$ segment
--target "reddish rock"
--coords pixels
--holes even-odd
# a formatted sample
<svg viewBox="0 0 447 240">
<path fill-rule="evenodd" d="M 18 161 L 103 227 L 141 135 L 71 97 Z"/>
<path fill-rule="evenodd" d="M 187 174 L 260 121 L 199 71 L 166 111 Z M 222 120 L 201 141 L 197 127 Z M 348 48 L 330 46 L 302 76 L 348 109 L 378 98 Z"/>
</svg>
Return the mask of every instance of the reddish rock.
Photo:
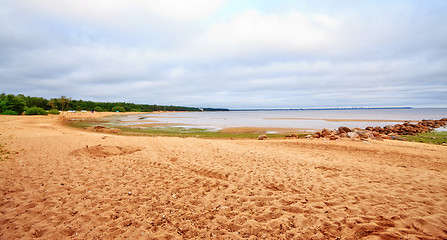
<svg viewBox="0 0 447 240">
<path fill-rule="evenodd" d="M 327 137 L 333 134 L 332 133 L 331 131 L 327 129 L 323 129 L 321 134 L 323 138 L 324 137 Z"/>
<path fill-rule="evenodd" d="M 341 133 L 339 134 L 343 133 L 346 133 L 351 132 L 351 129 L 347 127 L 342 127 L 344 126 L 340 127 L 339 126 L 338 131 Z"/>
<path fill-rule="evenodd" d="M 369 137 L 366 131 L 362 130 L 356 130 L 355 133 L 357 133 L 360 138 L 363 139 L 368 139 Z"/>
<path fill-rule="evenodd" d="M 320 138 L 321 137 L 321 133 L 320 132 L 316 132 L 311 136 L 314 138 Z"/>
<path fill-rule="evenodd" d="M 337 131 L 325 129 L 319 132 L 315 132 L 312 136 L 314 138 L 319 138 L 323 137 L 328 138 L 340 137 L 343 138 L 348 137 L 352 139 L 363 139 L 361 140 L 372 139 L 381 140 L 386 139 L 390 139 L 405 140 L 399 135 L 414 135 L 414 134 L 427 132 L 439 127 L 447 125 L 447 117 L 439 120 L 423 120 L 415 124 L 407 121 L 402 124 L 388 125 L 384 127 L 369 127 L 362 129 L 357 128 L 353 130 L 349 128 L 345 127 L 339 127 Z"/>
<path fill-rule="evenodd" d="M 298 138 L 298 135 L 296 134 L 289 134 L 291 135 L 286 135 L 285 138 Z"/>
<path fill-rule="evenodd" d="M 258 138 L 258 140 L 265 140 L 269 138 L 265 135 L 260 135 Z"/>
<path fill-rule="evenodd" d="M 391 140 L 391 137 L 387 135 L 383 134 L 380 136 L 382 139 L 386 139 Z"/>
</svg>

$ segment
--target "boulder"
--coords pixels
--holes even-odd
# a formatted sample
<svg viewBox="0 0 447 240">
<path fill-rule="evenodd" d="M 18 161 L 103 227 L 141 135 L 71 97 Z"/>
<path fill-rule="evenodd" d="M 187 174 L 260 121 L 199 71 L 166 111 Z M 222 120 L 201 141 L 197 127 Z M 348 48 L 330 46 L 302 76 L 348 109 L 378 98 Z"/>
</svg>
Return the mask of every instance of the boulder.
<svg viewBox="0 0 447 240">
<path fill-rule="evenodd" d="M 336 140 L 340 138 L 334 135 L 331 135 L 329 139 L 332 140 Z"/>
<path fill-rule="evenodd" d="M 289 134 L 291 135 L 286 135 L 285 138 L 298 138 L 298 135 L 296 134 Z"/>
<path fill-rule="evenodd" d="M 360 138 L 364 139 L 368 139 L 369 137 L 368 133 L 366 131 L 362 130 L 356 130 L 355 132 Z"/>
<path fill-rule="evenodd" d="M 381 134 L 380 138 L 381 137 L 383 139 L 391 140 L 391 137 L 385 134 Z"/>
<path fill-rule="evenodd" d="M 354 140 L 360 136 L 355 132 L 348 132 L 347 135 L 350 139 Z"/>
<path fill-rule="evenodd" d="M 343 127 L 339 127 L 338 130 L 340 133 L 341 134 L 342 133 L 346 133 L 351 132 L 351 129 L 347 127 L 341 126 Z"/>
<path fill-rule="evenodd" d="M 393 130 L 394 128 L 395 127 L 391 125 L 388 125 L 384 126 L 384 129 L 387 130 Z"/>
<path fill-rule="evenodd" d="M 332 133 L 331 131 L 327 129 L 323 129 L 321 134 L 323 138 L 324 137 L 328 137 L 333 134 Z"/>
</svg>

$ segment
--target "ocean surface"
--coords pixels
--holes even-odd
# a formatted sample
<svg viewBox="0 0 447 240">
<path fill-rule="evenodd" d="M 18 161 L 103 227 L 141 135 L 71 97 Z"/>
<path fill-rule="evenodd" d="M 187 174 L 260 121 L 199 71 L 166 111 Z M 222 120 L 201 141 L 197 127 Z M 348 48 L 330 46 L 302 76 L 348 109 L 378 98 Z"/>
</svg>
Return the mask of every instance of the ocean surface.
<svg viewBox="0 0 447 240">
<path fill-rule="evenodd" d="M 206 112 L 173 112 L 126 116 L 119 119 L 120 123 L 124 125 L 149 124 L 169 124 L 170 126 L 188 128 L 200 128 L 212 130 L 219 130 L 227 128 L 244 127 L 275 128 L 296 128 L 305 131 L 312 131 L 325 128 L 330 129 L 335 129 L 341 126 L 345 126 L 351 128 L 364 128 L 370 126 L 379 126 L 392 125 L 409 121 L 419 121 L 425 119 L 439 119 L 447 117 L 447 108 L 414 108 L 410 109 L 360 109 L 338 110 L 270 110 L 248 111 Z M 438 131 L 444 131 L 447 129 L 443 128 Z"/>
</svg>

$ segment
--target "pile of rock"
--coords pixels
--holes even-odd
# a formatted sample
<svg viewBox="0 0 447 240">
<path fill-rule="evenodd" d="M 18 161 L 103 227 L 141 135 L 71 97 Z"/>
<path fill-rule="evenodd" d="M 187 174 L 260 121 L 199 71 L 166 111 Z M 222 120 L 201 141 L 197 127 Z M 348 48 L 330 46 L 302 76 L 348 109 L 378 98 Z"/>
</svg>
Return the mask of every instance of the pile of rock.
<svg viewBox="0 0 447 240">
<path fill-rule="evenodd" d="M 347 127 L 339 127 L 338 130 L 332 130 L 324 129 L 307 136 L 307 138 L 323 138 L 332 140 L 336 140 L 340 138 L 345 138 L 365 140 L 369 139 L 380 140 L 386 139 L 401 140 L 406 140 L 398 135 L 413 135 L 417 133 L 422 133 L 427 132 L 439 127 L 446 126 L 447 122 L 447 117 L 439 120 L 423 120 L 415 124 L 408 122 L 401 124 L 392 125 L 388 125 L 384 127 L 368 127 L 364 129 L 351 129 Z"/>
<path fill-rule="evenodd" d="M 365 130 L 378 132 L 383 134 L 387 134 L 395 133 L 401 135 L 413 135 L 417 133 L 422 133 L 430 131 L 434 129 L 434 128 L 438 128 L 446 125 L 447 119 L 447 118 L 442 118 L 444 119 L 436 120 L 423 120 L 415 124 L 411 124 L 410 122 L 405 122 L 404 124 L 388 125 L 382 128 L 383 127 L 367 127 Z"/>
</svg>

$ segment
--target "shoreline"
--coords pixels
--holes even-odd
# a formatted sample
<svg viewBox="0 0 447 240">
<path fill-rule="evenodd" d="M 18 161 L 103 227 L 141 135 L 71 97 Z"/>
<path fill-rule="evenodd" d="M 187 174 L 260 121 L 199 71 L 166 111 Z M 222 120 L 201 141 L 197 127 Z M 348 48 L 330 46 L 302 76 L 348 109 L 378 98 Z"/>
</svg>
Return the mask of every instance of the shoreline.
<svg viewBox="0 0 447 240">
<path fill-rule="evenodd" d="M 401 135 L 413 135 L 416 133 L 426 132 L 435 129 L 420 124 L 429 122 L 441 122 L 445 125 L 445 118 L 440 120 L 407 121 L 399 120 L 375 119 L 330 119 L 308 118 L 264 118 L 271 120 L 291 120 L 295 119 L 300 120 L 323 120 L 335 122 L 398 122 L 403 124 L 388 125 L 385 127 L 397 127 L 401 130 L 392 130 L 379 127 L 353 128 L 354 134 L 349 135 L 346 131 L 338 131 L 342 128 L 351 130 L 352 129 L 340 126 L 331 131 L 324 128 L 318 128 L 280 127 L 229 127 L 218 129 L 201 128 L 201 125 L 193 124 L 165 123 L 151 119 L 160 117 L 156 116 L 146 116 L 151 113 L 109 113 L 105 114 L 97 113 L 78 113 L 74 119 L 70 113 L 67 115 L 71 117 L 67 123 L 71 120 L 80 121 L 88 126 L 77 125 L 72 123 L 72 127 L 79 126 L 90 131 L 101 132 L 118 133 L 136 135 L 192 137 L 219 138 L 261 138 L 261 135 L 268 135 L 275 138 L 293 136 L 297 138 L 305 136 L 309 138 L 318 138 L 327 137 L 331 140 L 337 140 L 340 138 L 350 138 L 354 140 L 357 138 L 361 140 L 372 139 L 378 140 L 387 139 L 394 139 L 403 140 L 406 138 L 398 137 L 394 137 L 394 133 Z M 109 122 L 93 121 L 105 117 L 118 117 L 133 115 L 147 115 L 140 121 L 137 120 L 125 121 L 118 120 L 114 125 L 113 120 L 105 119 Z M 168 117 L 172 119 L 179 118 L 197 118 L 195 117 Z M 102 126 L 107 123 L 112 125 L 106 127 Z"/>
</svg>

